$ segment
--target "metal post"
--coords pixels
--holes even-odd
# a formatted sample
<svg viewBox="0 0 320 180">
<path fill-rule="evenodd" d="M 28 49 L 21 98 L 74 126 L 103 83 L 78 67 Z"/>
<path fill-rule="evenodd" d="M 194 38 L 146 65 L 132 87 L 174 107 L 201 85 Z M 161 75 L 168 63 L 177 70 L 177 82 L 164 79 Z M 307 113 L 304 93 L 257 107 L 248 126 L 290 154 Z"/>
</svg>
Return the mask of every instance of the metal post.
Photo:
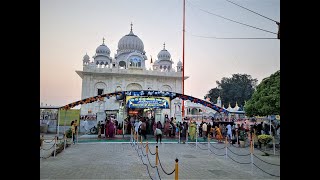
<svg viewBox="0 0 320 180">
<path fill-rule="evenodd" d="M 148 156 L 148 141 L 146 141 L 146 153 Z"/>
<path fill-rule="evenodd" d="M 157 167 L 158 163 L 158 146 L 156 146 L 156 160 L 155 164 Z"/>
<path fill-rule="evenodd" d="M 64 151 L 66 147 L 66 133 L 64 133 Z"/>
<path fill-rule="evenodd" d="M 275 139 L 273 135 L 273 150 L 275 156 Z"/>
<path fill-rule="evenodd" d="M 125 121 L 123 119 L 122 126 L 123 124 L 122 129 L 122 133 L 124 139 L 124 130 L 125 132 L 124 127 Z M 123 114 L 124 114 L 124 113 L 123 112 Z"/>
<path fill-rule="evenodd" d="M 59 118 L 60 114 L 60 109 L 58 109 L 58 114 L 57 127 L 57 136 L 59 136 L 59 128 L 60 116 Z"/>
<path fill-rule="evenodd" d="M 254 149 L 253 145 L 253 141 L 251 141 L 250 146 L 251 162 L 251 172 L 253 175 L 253 147 Z"/>
<path fill-rule="evenodd" d="M 188 144 L 188 139 L 189 127 L 191 125 L 188 125 L 188 129 L 186 131 L 186 144 Z"/>
<path fill-rule="evenodd" d="M 56 147 L 57 137 L 55 136 L 54 150 L 54 158 L 56 155 Z"/>
<path fill-rule="evenodd" d="M 40 145 L 41 151 L 41 160 L 43 157 L 43 140 L 44 142 L 43 134 L 41 138 L 40 137 L 41 143 L 41 147 Z"/>
<path fill-rule="evenodd" d="M 227 137 L 225 137 L 225 148 L 226 154 L 225 158 L 227 159 Z"/>
<path fill-rule="evenodd" d="M 178 160 L 176 157 L 175 162 L 176 162 L 175 165 L 175 180 L 176 180 L 180 179 L 178 178 L 179 170 L 178 164 Z"/>
<path fill-rule="evenodd" d="M 181 130 L 181 126 L 177 127 L 179 128 L 178 135 L 179 139 L 178 143 L 181 143 L 180 136 Z"/>
<path fill-rule="evenodd" d="M 197 149 L 197 144 L 198 132 L 198 128 L 199 126 L 197 124 L 196 135 L 196 151 Z"/>
<path fill-rule="evenodd" d="M 209 133 L 207 139 L 208 137 L 208 152 L 210 156 L 210 149 L 209 151 L 210 147 L 210 135 Z"/>
<path fill-rule="evenodd" d="M 65 109 L 64 120 L 64 132 L 66 132 L 65 127 L 66 129 L 66 115 L 67 109 Z"/>
</svg>

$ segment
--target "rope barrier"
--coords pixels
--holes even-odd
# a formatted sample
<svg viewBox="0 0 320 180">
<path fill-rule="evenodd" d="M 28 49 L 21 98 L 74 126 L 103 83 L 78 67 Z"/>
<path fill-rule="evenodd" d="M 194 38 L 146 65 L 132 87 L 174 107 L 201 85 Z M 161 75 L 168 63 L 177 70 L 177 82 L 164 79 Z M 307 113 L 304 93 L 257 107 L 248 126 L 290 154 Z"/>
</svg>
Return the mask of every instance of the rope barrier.
<svg viewBox="0 0 320 180">
<path fill-rule="evenodd" d="M 237 163 L 242 164 L 251 164 L 251 162 L 247 163 L 245 163 L 239 162 L 235 160 L 228 155 L 227 155 L 230 159 Z"/>
<path fill-rule="evenodd" d="M 254 163 L 253 164 L 253 165 L 265 173 L 270 175 L 271 176 L 280 177 L 280 176 L 269 173 L 265 171 L 259 167 Z"/>
<path fill-rule="evenodd" d="M 257 148 L 254 149 L 257 150 L 263 153 L 275 156 L 280 156 L 280 154 L 277 154 L 269 153 L 265 151 L 261 150 Z"/>
<path fill-rule="evenodd" d="M 149 169 L 147 164 L 143 162 L 143 159 L 141 155 L 140 156 L 138 152 L 138 155 L 140 158 L 144 166 L 145 165 L 147 167 L 147 171 L 150 178 L 150 179 L 154 180 L 153 179 L 150 174 Z"/>
<path fill-rule="evenodd" d="M 142 148 L 141 149 L 142 154 L 144 157 L 148 155 L 146 154 L 144 154 Z"/>
<path fill-rule="evenodd" d="M 257 156 L 254 154 L 252 155 L 254 156 L 258 159 L 266 163 L 267 164 L 273 165 L 276 166 L 281 166 L 279 164 L 275 164 L 267 162 L 261 159 Z"/>
<path fill-rule="evenodd" d="M 198 149 L 204 150 L 208 150 L 208 148 L 206 149 L 201 148 L 199 145 L 196 145 L 200 148 Z"/>
<path fill-rule="evenodd" d="M 225 149 L 225 147 L 219 148 L 218 148 L 214 146 L 210 143 L 210 145 L 216 149 Z"/>
<path fill-rule="evenodd" d="M 232 151 L 231 150 L 228 146 L 227 148 L 228 150 L 234 154 L 240 156 L 249 156 L 250 154 L 251 153 L 245 154 L 238 154 Z"/>
<path fill-rule="evenodd" d="M 142 143 L 143 148 L 146 148 L 147 144 L 144 146 Z"/>
<path fill-rule="evenodd" d="M 250 144 L 246 146 L 246 145 L 243 147 L 239 147 L 238 145 L 238 147 L 233 144 L 230 144 L 234 147 L 239 148 L 245 148 L 250 147 Z"/>
<path fill-rule="evenodd" d="M 171 173 L 167 173 L 163 168 L 159 157 L 159 153 L 158 155 L 158 157 L 159 163 L 161 168 L 165 174 L 170 175 L 174 173 L 175 172 L 175 168 Z"/>
<path fill-rule="evenodd" d="M 40 149 L 47 150 L 48 150 L 52 149 L 55 145 L 57 143 L 54 143 L 51 148 L 47 149 L 45 149 L 41 147 Z"/>
<path fill-rule="evenodd" d="M 43 142 L 48 143 L 50 143 L 56 139 L 54 137 L 50 142 L 46 142 L 44 139 Z"/>
<path fill-rule="evenodd" d="M 148 149 L 151 155 L 156 155 L 156 153 L 152 153 L 149 147 Z"/>
<path fill-rule="evenodd" d="M 211 151 L 211 155 L 212 153 L 218 156 L 225 156 L 227 154 L 225 153 L 221 155 L 217 154 L 213 151 L 210 149 L 209 150 Z"/>
<path fill-rule="evenodd" d="M 39 158 L 46 159 L 48 158 L 53 155 L 49 155 L 48 157 L 41 157 Z"/>
<path fill-rule="evenodd" d="M 149 159 L 148 154 L 147 157 L 150 167 L 155 168 L 156 168 L 156 166 L 152 166 Z"/>
<path fill-rule="evenodd" d="M 161 180 L 160 174 L 157 166 L 156 167 L 157 173 L 159 177 L 160 180 Z"/>
<path fill-rule="evenodd" d="M 145 162 L 144 164 L 143 157 L 143 156 L 139 154 L 139 149 L 141 149 L 141 151 L 143 151 L 142 148 L 139 148 L 139 145 L 137 144 L 135 145 L 134 143 L 130 143 L 132 147 L 135 147 L 136 152 L 137 150 L 138 155 L 140 158 L 144 166 L 145 165 L 147 167 L 147 171 L 150 178 L 151 179 L 153 180 L 153 178 L 151 177 L 149 169 L 147 164 Z M 148 159 L 149 163 L 152 168 L 156 168 L 158 173 L 159 179 L 161 180 L 160 175 L 158 171 L 158 170 L 157 166 L 153 166 L 150 164 L 149 157 Z M 147 155 L 146 155 L 147 157 L 149 156 Z M 142 153 L 143 155 L 143 152 Z"/>
</svg>

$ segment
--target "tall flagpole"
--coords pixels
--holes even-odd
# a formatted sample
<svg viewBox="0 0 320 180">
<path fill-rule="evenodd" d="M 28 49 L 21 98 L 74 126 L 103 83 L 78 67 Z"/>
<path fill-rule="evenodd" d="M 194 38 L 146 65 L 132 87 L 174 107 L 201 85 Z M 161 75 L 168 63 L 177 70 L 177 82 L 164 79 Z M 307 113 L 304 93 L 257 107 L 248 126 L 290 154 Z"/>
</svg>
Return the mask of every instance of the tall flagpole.
<svg viewBox="0 0 320 180">
<path fill-rule="evenodd" d="M 185 65 L 184 56 L 185 40 L 185 0 L 183 0 L 183 43 L 182 58 L 183 65 L 182 68 L 182 93 L 184 97 L 184 75 Z M 184 118 L 184 100 L 182 100 L 182 118 Z"/>
</svg>

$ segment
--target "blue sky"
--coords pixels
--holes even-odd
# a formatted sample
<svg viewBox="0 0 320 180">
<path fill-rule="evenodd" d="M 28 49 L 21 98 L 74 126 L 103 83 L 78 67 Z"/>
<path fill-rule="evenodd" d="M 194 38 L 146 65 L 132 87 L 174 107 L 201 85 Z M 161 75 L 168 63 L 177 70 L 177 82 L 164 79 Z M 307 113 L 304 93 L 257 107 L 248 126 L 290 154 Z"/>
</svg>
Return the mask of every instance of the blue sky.
<svg viewBox="0 0 320 180">
<path fill-rule="evenodd" d="M 60 106 L 81 99 L 81 78 L 76 74 L 75 70 L 82 70 L 82 58 L 87 53 L 91 58 L 94 54 L 96 49 L 102 42 L 102 38 L 106 38 L 105 43 L 110 49 L 112 58 L 116 52 L 118 41 L 130 31 L 130 23 L 133 22 L 133 31 L 143 41 L 147 57 L 155 59 L 162 47 L 164 42 L 175 64 L 182 59 L 182 30 L 183 0 L 54 0 L 40 0 L 40 102 Z M 258 82 L 280 69 L 280 40 L 274 39 L 237 40 L 225 39 L 203 38 L 197 36 L 232 38 L 276 38 L 275 34 L 266 32 L 228 21 L 203 11 L 206 11 L 243 23 L 273 32 L 278 32 L 276 23 L 232 4 L 225 0 L 186 0 L 185 65 L 185 75 L 190 76 L 185 82 L 185 94 L 201 98 L 212 88 L 216 87 L 216 81 L 220 81 L 224 77 L 231 77 L 232 74 L 245 73 L 257 78 Z M 274 20 L 280 21 L 280 0 L 231 0 L 234 2 Z M 149 59 L 145 64 L 150 67 Z"/>
</svg>

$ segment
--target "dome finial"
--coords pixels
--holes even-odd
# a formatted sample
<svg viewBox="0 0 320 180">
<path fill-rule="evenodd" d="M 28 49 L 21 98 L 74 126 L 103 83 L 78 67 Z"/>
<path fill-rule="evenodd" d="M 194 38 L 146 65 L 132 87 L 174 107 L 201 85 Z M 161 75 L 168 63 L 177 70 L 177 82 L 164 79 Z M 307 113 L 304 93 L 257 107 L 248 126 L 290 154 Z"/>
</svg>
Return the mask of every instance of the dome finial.
<svg viewBox="0 0 320 180">
<path fill-rule="evenodd" d="M 132 25 L 133 27 L 132 21 L 130 25 L 131 25 L 131 30 L 130 30 L 132 33 Z"/>
<path fill-rule="evenodd" d="M 103 36 L 103 46 L 104 44 L 105 38 Z"/>
<path fill-rule="evenodd" d="M 164 41 L 163 48 L 165 51 L 165 43 Z"/>
</svg>

